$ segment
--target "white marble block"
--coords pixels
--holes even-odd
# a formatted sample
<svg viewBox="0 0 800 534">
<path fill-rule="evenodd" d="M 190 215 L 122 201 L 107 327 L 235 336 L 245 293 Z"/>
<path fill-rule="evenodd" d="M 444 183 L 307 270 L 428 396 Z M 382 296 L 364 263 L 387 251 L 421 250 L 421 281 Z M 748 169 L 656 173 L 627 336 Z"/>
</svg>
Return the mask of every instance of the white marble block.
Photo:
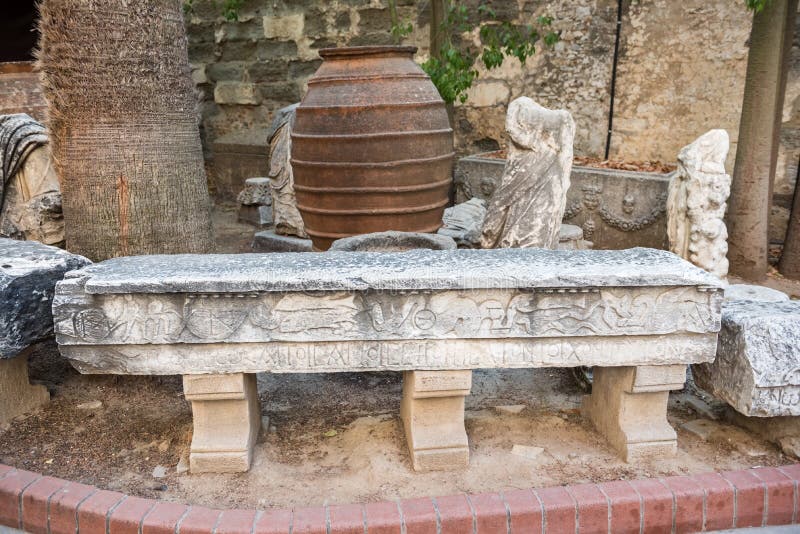
<svg viewBox="0 0 800 534">
<path fill-rule="evenodd" d="M 698 385 L 724 400 L 743 415 L 764 417 L 800 415 L 800 302 L 794 301 L 778 302 L 731 301 L 724 304 L 716 361 L 693 366 L 693 375 Z"/>
</svg>

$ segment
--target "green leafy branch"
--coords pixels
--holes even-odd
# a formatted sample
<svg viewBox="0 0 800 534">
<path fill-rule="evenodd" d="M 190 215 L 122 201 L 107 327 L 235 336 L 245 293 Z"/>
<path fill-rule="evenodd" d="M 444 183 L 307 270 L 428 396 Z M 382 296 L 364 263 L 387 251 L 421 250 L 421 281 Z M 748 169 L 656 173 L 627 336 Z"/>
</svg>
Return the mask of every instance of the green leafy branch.
<svg viewBox="0 0 800 534">
<path fill-rule="evenodd" d="M 238 14 L 245 0 L 222 0 L 221 2 L 218 0 L 212 0 L 214 6 L 220 8 L 222 16 L 228 21 L 233 22 L 238 21 Z M 185 15 L 193 11 L 196 0 L 184 0 L 183 7 Z"/>
<path fill-rule="evenodd" d="M 500 67 L 507 57 L 516 57 L 523 65 L 536 51 L 539 43 L 551 48 L 559 39 L 559 34 L 551 29 L 553 19 L 543 15 L 536 19 L 536 25 L 518 25 L 509 21 L 499 20 L 495 12 L 489 5 L 482 3 L 477 7 L 477 17 L 473 18 L 466 5 L 448 2 L 439 28 L 432 28 L 432 42 L 442 42 L 438 51 L 433 50 L 430 58 L 421 67 L 431 78 L 445 102 L 452 103 L 458 101 L 462 103 L 468 99 L 467 92 L 480 74 L 474 65 L 479 58 L 488 71 Z M 395 0 L 389 0 L 392 23 L 391 33 L 398 43 L 413 30 L 411 23 L 399 21 Z M 455 42 L 454 38 L 471 31 L 478 27 L 481 44 L 479 49 L 462 42 Z M 475 18 L 484 22 L 472 22 Z"/>
<path fill-rule="evenodd" d="M 746 0 L 747 7 L 757 13 L 761 11 L 768 5 L 771 0 Z"/>
</svg>

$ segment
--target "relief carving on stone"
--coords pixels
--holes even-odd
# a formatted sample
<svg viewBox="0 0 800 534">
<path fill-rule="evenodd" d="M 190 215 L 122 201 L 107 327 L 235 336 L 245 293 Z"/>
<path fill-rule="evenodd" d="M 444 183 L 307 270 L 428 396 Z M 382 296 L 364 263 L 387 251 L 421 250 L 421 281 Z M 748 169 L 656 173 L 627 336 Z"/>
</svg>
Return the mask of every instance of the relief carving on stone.
<svg viewBox="0 0 800 534">
<path fill-rule="evenodd" d="M 721 292 L 690 287 L 652 287 L 631 291 L 624 288 L 447 291 L 373 292 L 317 292 L 177 295 L 100 295 L 65 316 L 58 312 L 56 327 L 60 343 L 71 344 L 252 342 L 283 341 L 320 341 L 595 336 L 654 335 L 681 332 L 701 333 L 714 332 L 719 328 L 718 313 L 722 298 Z"/>
</svg>

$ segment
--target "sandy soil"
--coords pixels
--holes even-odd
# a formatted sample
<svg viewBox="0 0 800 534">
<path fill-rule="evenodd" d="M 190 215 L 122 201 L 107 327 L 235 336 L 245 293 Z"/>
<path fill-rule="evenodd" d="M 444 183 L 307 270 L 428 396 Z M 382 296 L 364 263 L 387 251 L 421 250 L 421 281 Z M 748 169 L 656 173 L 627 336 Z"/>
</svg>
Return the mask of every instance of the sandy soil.
<svg viewBox="0 0 800 534">
<path fill-rule="evenodd" d="M 38 346 L 31 359 L 31 377 L 51 389 L 52 401 L 44 411 L 15 421 L 0 432 L 0 462 L 131 494 L 218 507 L 266 507 L 373 501 L 415 496 L 484 491 L 743 468 L 758 465 L 776 465 L 792 462 L 776 447 L 739 428 L 717 421 L 718 430 L 706 441 L 680 427 L 689 420 L 713 418 L 721 406 L 705 408 L 691 389 L 671 395 L 669 420 L 678 431 L 678 457 L 639 464 L 625 465 L 578 413 L 583 392 L 568 369 L 475 371 L 472 394 L 467 400 L 466 422 L 472 458 L 468 469 L 456 472 L 417 474 L 411 468 L 398 415 L 401 391 L 400 373 L 348 373 L 321 375 L 258 375 L 263 415 L 270 419 L 256 448 L 253 468 L 248 473 L 233 475 L 180 475 L 176 467 L 187 454 L 191 433 L 191 409 L 183 397 L 180 377 L 81 376 L 61 358 L 53 341 Z M 253 228 L 235 222 L 235 208 L 223 206 L 215 210 L 216 233 L 221 252 L 247 252 Z M 511 453 L 515 444 L 545 449 L 532 459 Z M 518 406 L 519 414 L 501 407 Z"/>
<path fill-rule="evenodd" d="M 401 391 L 400 373 L 348 373 L 321 375 L 258 375 L 263 416 L 270 418 L 255 451 L 254 465 L 249 473 L 233 475 L 179 475 L 175 467 L 186 454 L 191 435 L 191 410 L 182 396 L 180 377 L 100 377 L 80 375 L 61 359 L 53 343 L 40 344 L 31 360 L 32 377 L 50 388 L 53 400 L 44 411 L 13 422 L 0 436 L 0 462 L 136 495 L 214 506 L 263 507 L 372 501 L 426 495 L 484 491 L 743 468 L 758 465 L 777 465 L 792 462 L 774 446 L 741 429 L 718 421 L 719 429 L 707 442 L 679 427 L 687 421 L 714 416 L 713 411 L 699 415 L 691 406 L 697 398 L 688 391 L 671 395 L 669 420 L 678 430 L 678 457 L 634 465 L 622 462 L 578 412 L 582 391 L 568 369 L 475 371 L 472 394 L 467 401 L 466 422 L 472 458 L 467 471 L 419 474 L 411 470 L 398 413 Z M 511 453 L 514 444 L 545 449 L 533 459 Z M 508 405 L 522 408 L 517 415 L 501 408 Z M 162 467 L 166 472 L 163 477 L 154 477 Z"/>
</svg>

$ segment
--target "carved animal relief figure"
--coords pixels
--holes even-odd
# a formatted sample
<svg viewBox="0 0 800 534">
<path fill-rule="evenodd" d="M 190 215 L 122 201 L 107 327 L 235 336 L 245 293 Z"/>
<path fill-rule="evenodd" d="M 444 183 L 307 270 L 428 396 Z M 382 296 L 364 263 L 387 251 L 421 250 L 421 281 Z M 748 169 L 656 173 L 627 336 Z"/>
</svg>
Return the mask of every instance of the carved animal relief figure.
<svg viewBox="0 0 800 534">
<path fill-rule="evenodd" d="M 560 226 L 564 213 L 572 166 L 575 125 L 569 112 L 562 110 L 550 110 L 540 106 L 528 97 L 520 97 L 510 104 L 506 120 L 506 129 L 511 139 L 506 167 L 501 182 L 490 199 L 481 239 L 483 248 L 536 247 L 555 249 L 557 245 Z"/>
<path fill-rule="evenodd" d="M 724 163 L 729 149 L 729 139 L 726 131 L 719 129 L 710 131 L 682 149 L 678 157 L 678 171 L 671 181 L 667 204 L 670 250 L 700 267 L 723 278 L 727 276 L 728 270 L 727 249 L 727 231 L 724 219 L 728 198 L 730 194 L 731 178 L 725 171 Z"/>
</svg>

